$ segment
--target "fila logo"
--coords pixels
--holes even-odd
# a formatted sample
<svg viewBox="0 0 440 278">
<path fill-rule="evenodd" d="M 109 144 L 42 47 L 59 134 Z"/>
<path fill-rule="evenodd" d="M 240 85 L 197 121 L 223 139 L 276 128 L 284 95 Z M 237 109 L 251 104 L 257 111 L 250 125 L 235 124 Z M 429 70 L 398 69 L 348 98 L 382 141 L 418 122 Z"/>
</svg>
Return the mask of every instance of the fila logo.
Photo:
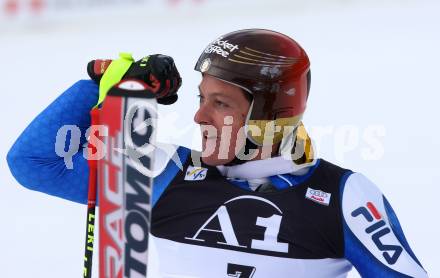
<svg viewBox="0 0 440 278">
<path fill-rule="evenodd" d="M 308 188 L 305 197 L 308 199 L 320 204 L 328 206 L 330 202 L 331 197 L 331 193 L 328 193 L 320 190 L 316 190 L 311 188 Z"/>
<path fill-rule="evenodd" d="M 372 224 L 365 229 L 365 233 L 371 234 L 371 238 L 374 243 L 379 250 L 383 251 L 382 256 L 384 257 L 388 264 L 392 265 L 396 263 L 401 254 L 403 250 L 402 246 L 387 244 L 382 242 L 381 238 L 385 236 L 391 232 L 389 225 L 385 222 L 373 203 L 367 202 L 366 206 L 363 206 L 356 209 L 351 213 L 351 217 L 357 217 L 361 215 L 365 218 L 365 220 Z"/>
<path fill-rule="evenodd" d="M 284 253 L 288 253 L 289 247 L 288 243 L 278 241 L 278 236 L 280 229 L 282 218 L 282 211 L 275 204 L 268 200 L 258 196 L 246 195 L 233 198 L 223 203 L 201 226 L 191 237 L 185 237 L 185 239 L 194 241 L 203 242 L 207 241 L 206 235 L 209 234 L 221 235 L 221 240 L 215 240 L 216 244 L 232 246 L 242 248 L 247 248 Z M 258 238 L 248 238 L 249 245 L 239 241 L 236 234 L 231 217 L 228 210 L 228 206 L 233 205 L 239 205 L 243 202 L 258 202 L 258 205 L 269 207 L 272 207 L 272 209 L 275 213 L 268 217 L 263 217 L 257 216 L 255 222 L 253 214 L 252 217 L 253 222 L 249 222 L 251 227 L 257 227 L 258 226 L 264 228 L 263 234 Z M 244 219 L 239 225 L 243 225 Z M 234 276 L 238 278 L 243 276 Z"/>
<path fill-rule="evenodd" d="M 191 181 L 204 180 L 206 177 L 208 169 L 207 168 L 199 167 L 188 166 L 188 168 L 187 168 L 184 180 Z"/>
</svg>

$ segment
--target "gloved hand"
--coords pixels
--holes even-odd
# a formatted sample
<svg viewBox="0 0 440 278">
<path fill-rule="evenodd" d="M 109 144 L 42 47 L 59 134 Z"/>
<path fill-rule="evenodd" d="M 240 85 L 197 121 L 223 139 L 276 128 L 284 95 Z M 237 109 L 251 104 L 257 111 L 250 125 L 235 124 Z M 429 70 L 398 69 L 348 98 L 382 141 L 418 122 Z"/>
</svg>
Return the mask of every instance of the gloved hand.
<svg viewBox="0 0 440 278">
<path fill-rule="evenodd" d="M 119 83 L 115 84 L 114 87 L 124 90 L 123 86 L 118 87 L 118 84 L 122 84 L 128 80 L 134 80 L 143 87 L 141 90 L 145 90 L 155 94 L 157 99 L 158 103 L 168 105 L 173 103 L 178 99 L 177 92 L 181 85 L 182 80 L 173 60 L 170 56 L 160 54 L 156 54 L 145 57 L 137 62 L 133 62 L 124 75 Z M 98 85 L 102 77 L 108 68 L 112 60 L 94 60 L 88 63 L 87 70 L 89 75 Z"/>
</svg>

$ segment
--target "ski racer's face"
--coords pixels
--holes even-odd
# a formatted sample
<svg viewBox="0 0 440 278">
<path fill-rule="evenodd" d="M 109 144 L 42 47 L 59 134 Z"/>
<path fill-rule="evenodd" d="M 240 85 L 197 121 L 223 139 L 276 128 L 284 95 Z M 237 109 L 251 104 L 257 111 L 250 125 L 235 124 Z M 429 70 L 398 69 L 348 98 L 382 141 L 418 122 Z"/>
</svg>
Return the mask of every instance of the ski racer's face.
<svg viewBox="0 0 440 278">
<path fill-rule="evenodd" d="M 200 106 L 194 117 L 194 121 L 201 126 L 202 142 L 202 161 L 207 164 L 213 166 L 226 164 L 232 161 L 237 153 L 243 148 L 246 139 L 244 128 L 246 117 L 250 106 L 250 102 L 242 89 L 234 85 L 225 82 L 205 74 L 199 86 L 200 96 Z"/>
</svg>

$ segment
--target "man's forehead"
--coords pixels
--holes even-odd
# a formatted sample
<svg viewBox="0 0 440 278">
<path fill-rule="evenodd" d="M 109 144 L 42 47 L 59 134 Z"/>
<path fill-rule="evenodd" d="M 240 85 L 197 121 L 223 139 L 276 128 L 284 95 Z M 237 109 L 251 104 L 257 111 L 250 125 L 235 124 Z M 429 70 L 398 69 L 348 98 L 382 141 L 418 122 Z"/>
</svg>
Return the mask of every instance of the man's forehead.
<svg viewBox="0 0 440 278">
<path fill-rule="evenodd" d="M 200 94 L 207 95 L 215 97 L 215 96 L 219 96 L 229 98 L 234 98 L 231 96 L 231 92 L 229 92 L 223 89 L 217 88 L 207 88 L 205 87 L 202 91 L 201 83 L 198 87 Z"/>
<path fill-rule="evenodd" d="M 225 81 L 214 76 L 213 76 L 205 74 L 202 77 L 202 79 L 199 86 L 204 88 L 209 87 L 222 88 L 228 90 L 235 90 L 240 87 L 234 84 L 227 81 Z"/>
</svg>

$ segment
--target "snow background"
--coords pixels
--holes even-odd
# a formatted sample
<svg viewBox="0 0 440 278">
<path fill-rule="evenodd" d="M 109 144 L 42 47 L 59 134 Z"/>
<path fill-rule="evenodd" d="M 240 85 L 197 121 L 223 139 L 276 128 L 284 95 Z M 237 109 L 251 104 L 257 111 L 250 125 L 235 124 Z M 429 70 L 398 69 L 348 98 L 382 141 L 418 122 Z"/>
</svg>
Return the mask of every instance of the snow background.
<svg viewBox="0 0 440 278">
<path fill-rule="evenodd" d="M 0 149 L 0 250 L 1 277 L 79 277 L 82 273 L 86 215 L 86 207 L 25 189 L 18 184 L 9 172 L 5 159 L 7 151 L 28 123 L 66 88 L 79 79 L 87 78 L 86 67 L 88 61 L 97 58 L 116 58 L 120 51 L 132 52 L 137 59 L 147 54 L 162 53 L 173 56 L 183 79 L 179 102 L 169 107 L 160 107 L 161 119 L 158 140 L 199 148 L 198 131 L 192 120 L 197 107 L 197 87 L 200 77 L 193 69 L 196 59 L 207 44 L 220 35 L 234 30 L 257 27 L 277 30 L 295 38 L 308 52 L 312 66 L 312 88 L 304 121 L 307 128 L 319 139 L 318 133 L 327 132 L 318 143 L 319 156 L 345 167 L 364 173 L 381 188 L 397 213 L 411 247 L 431 277 L 440 277 L 439 236 L 440 232 L 437 183 L 440 178 L 439 157 L 439 102 L 438 68 L 440 64 L 440 1 L 356 1 L 352 0 L 316 1 L 269 1 L 232 1 L 165 1 L 151 0 L 128 5 L 113 1 L 111 6 L 89 7 L 84 0 L 64 10 L 49 7 L 38 14 L 23 10 L 15 16 L 0 12 L 0 95 L 2 99 Z M 378 131 L 375 136 L 379 143 L 374 149 L 364 133 L 372 128 Z M 369 151 L 377 152 L 373 159 L 367 155 Z M 359 277 L 354 270 L 349 277 Z M 1 7 L 8 2 L 0 0 Z"/>
</svg>

